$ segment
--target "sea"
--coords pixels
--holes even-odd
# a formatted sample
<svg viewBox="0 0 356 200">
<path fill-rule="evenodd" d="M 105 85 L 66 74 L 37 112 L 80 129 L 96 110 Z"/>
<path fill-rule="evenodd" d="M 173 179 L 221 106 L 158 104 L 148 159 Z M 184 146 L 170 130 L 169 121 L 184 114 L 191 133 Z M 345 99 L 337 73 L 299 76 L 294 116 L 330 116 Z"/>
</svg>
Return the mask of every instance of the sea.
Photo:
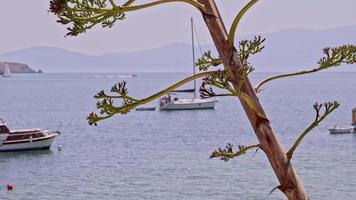
<svg viewBox="0 0 356 200">
<path fill-rule="evenodd" d="M 188 75 L 187 73 L 137 73 L 137 78 L 124 73 L 47 73 L 43 74 L 15 74 L 10 78 L 0 77 L 0 116 L 11 129 L 30 128 L 38 128 L 62 131 L 50 150 L 44 150 L 0 153 L 0 200 L 86 200 L 90 199 L 111 200 L 115 199 L 130 200 L 150 199 L 155 200 L 253 200 L 257 199 L 276 200 L 286 199 L 284 195 L 277 190 L 269 195 L 270 191 L 279 184 L 263 151 L 252 151 L 226 162 L 209 158 L 212 151 L 229 143 L 233 144 L 236 150 L 238 145 L 249 145 L 259 143 L 238 100 L 233 97 L 220 97 L 214 110 L 165 111 L 138 111 L 116 116 L 98 123 L 98 126 L 89 126 L 86 119 L 90 112 L 97 111 L 94 96 L 100 90 L 110 91 L 111 87 L 119 81 L 127 80 L 129 93 L 134 97 L 143 98 L 164 88 Z M 356 73 L 338 72 L 324 72 L 315 74 L 278 80 L 264 86 L 259 96 L 274 129 L 285 149 L 288 149 L 298 136 L 316 117 L 312 106 L 316 102 L 340 101 L 341 105 L 333 114 L 329 116 L 304 139 L 294 154 L 292 163 L 304 185 L 311 200 L 356 200 L 356 133 L 350 134 L 331 135 L 328 130 L 336 125 L 350 126 L 351 120 L 351 111 L 356 105 Z M 263 73 L 253 72 L 250 80 L 255 84 L 267 77 L 277 73 Z M 7 183 L 14 187 L 10 192 L 6 188 Z M 184 88 L 190 88 L 193 84 L 187 84 Z M 157 101 L 150 104 L 157 105 Z"/>
</svg>

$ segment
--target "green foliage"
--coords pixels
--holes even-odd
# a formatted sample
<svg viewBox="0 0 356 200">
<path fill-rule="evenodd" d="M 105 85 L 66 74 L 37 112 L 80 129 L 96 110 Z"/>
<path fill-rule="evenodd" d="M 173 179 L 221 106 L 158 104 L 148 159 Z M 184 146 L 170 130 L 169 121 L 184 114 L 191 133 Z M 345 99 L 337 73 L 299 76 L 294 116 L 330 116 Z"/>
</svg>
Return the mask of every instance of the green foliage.
<svg viewBox="0 0 356 200">
<path fill-rule="evenodd" d="M 94 113 L 91 113 L 87 118 L 90 125 L 95 124 L 93 125 L 97 125 L 96 122 L 100 120 L 108 118 L 114 115 L 119 113 L 122 114 L 126 114 L 131 111 L 130 110 L 134 108 L 134 106 L 140 101 L 130 96 L 128 96 L 128 91 L 126 87 L 126 81 L 122 81 L 112 87 L 111 92 L 117 94 L 115 95 L 107 95 L 103 90 L 97 93 L 94 97 L 97 101 L 96 106 L 100 113 L 101 117 Z M 122 105 L 118 107 L 114 106 L 114 99 L 121 99 L 122 101 Z"/>
<path fill-rule="evenodd" d="M 241 40 L 239 43 L 239 47 L 238 45 L 239 50 L 237 54 L 239 57 L 241 61 L 243 66 L 248 68 L 253 69 L 251 65 L 248 61 L 249 57 L 260 52 L 266 47 L 262 44 L 265 42 L 265 38 L 263 38 L 260 36 L 253 36 L 255 37 L 251 40 Z M 206 71 L 212 66 L 218 66 L 222 64 L 223 64 L 221 58 L 219 57 L 214 57 L 211 55 L 211 51 L 209 50 L 204 53 L 201 58 L 197 59 L 197 61 L 195 64 L 199 69 L 201 71 Z"/>
<path fill-rule="evenodd" d="M 252 68 L 251 64 L 248 61 L 249 57 L 262 51 L 263 50 L 265 46 L 262 44 L 265 42 L 265 38 L 263 38 L 260 36 L 253 36 L 255 37 L 251 40 L 241 40 L 239 43 L 239 50 L 238 54 L 243 66 L 247 66 L 250 68 Z"/>
<path fill-rule="evenodd" d="M 159 0 L 144 4 L 138 5 L 132 5 L 136 0 L 129 0 L 125 3 L 120 6 L 116 4 L 114 0 L 51 0 L 50 3 L 49 11 L 58 16 L 57 22 L 65 25 L 70 24 L 72 25 L 66 29 L 69 31 L 65 36 L 76 36 L 79 34 L 83 33 L 92 28 L 96 25 L 100 24 L 104 27 L 111 28 L 115 23 L 115 22 L 124 20 L 127 12 L 134 11 L 158 5 L 166 3 L 176 2 L 180 2 L 187 3 L 193 6 L 203 13 L 205 12 L 205 7 L 201 4 L 194 0 Z"/>
<path fill-rule="evenodd" d="M 210 156 L 210 158 L 220 158 L 220 160 L 222 160 L 226 162 L 233 158 L 246 154 L 247 151 L 253 149 L 253 148 L 257 148 L 256 152 L 260 147 L 260 145 L 258 144 L 248 146 L 242 145 L 238 145 L 238 151 L 234 152 L 233 149 L 233 145 L 229 143 L 228 142 L 224 149 L 219 148 L 215 150 L 214 150 Z"/>
<path fill-rule="evenodd" d="M 241 93 L 240 89 L 245 79 L 254 69 L 248 66 L 246 66 L 240 69 L 240 75 L 241 77 L 238 83 L 238 87 L 239 88 L 235 89 L 231 82 L 230 72 L 226 70 L 218 70 L 213 73 L 211 73 L 205 77 L 204 76 L 202 84 L 200 88 L 200 93 L 202 98 L 207 98 L 217 96 L 239 96 Z M 213 86 L 227 91 L 230 93 L 224 94 L 216 94 L 211 87 L 207 88 L 207 86 Z"/>
<path fill-rule="evenodd" d="M 345 45 L 338 47 L 332 48 L 328 47 L 323 49 L 323 53 L 326 55 L 320 59 L 318 63 L 320 69 L 326 69 L 331 67 L 335 67 L 339 66 L 344 63 L 345 64 L 352 64 L 356 63 L 356 47 L 355 45 L 347 44 L 349 45 Z"/>
<path fill-rule="evenodd" d="M 201 58 L 197 59 L 197 62 L 195 64 L 199 69 L 201 71 L 206 71 L 212 66 L 218 66 L 222 64 L 220 57 L 215 58 L 211 55 L 211 51 L 206 51 Z"/>
<path fill-rule="evenodd" d="M 255 114 L 264 119 L 266 119 L 266 116 L 262 113 L 258 109 L 256 104 L 251 97 L 247 95 L 241 91 L 241 88 L 245 80 L 249 73 L 251 73 L 254 69 L 249 66 L 245 66 L 241 68 L 240 69 L 240 78 L 237 83 L 237 87 L 234 87 L 232 83 L 231 82 L 232 78 L 231 76 L 231 72 L 227 70 L 219 70 L 206 76 L 203 80 L 202 84 L 200 88 L 201 97 L 203 98 L 207 98 L 217 96 L 234 96 L 238 97 L 248 105 L 255 113 Z M 216 94 L 211 87 L 207 88 L 208 85 L 213 86 L 214 86 L 221 89 L 224 89 L 229 92 L 225 94 Z"/>
<path fill-rule="evenodd" d="M 86 30 L 90 29 L 96 25 L 100 24 L 104 27 L 112 27 L 116 21 L 120 21 L 125 19 L 125 15 L 124 10 L 114 4 L 108 4 L 108 0 L 81 0 L 83 1 L 75 0 L 52 0 L 50 3 L 50 11 L 58 16 L 57 22 L 65 25 L 71 23 L 72 23 L 72 27 L 68 27 L 67 30 L 70 31 L 66 34 L 69 36 L 77 36 L 78 34 L 86 32 Z"/>
<path fill-rule="evenodd" d="M 233 88 L 230 84 L 229 79 L 229 74 L 224 70 L 219 70 L 215 72 L 210 74 L 203 78 L 203 83 L 207 85 L 212 85 L 221 89 L 226 89 L 230 91 L 234 89 Z"/>
<path fill-rule="evenodd" d="M 212 73 L 207 76 L 203 78 L 203 81 L 199 90 L 201 98 L 208 98 L 216 96 L 234 96 L 233 92 L 233 88 L 230 84 L 228 79 L 228 75 L 225 70 L 219 70 L 214 73 Z M 225 89 L 229 91 L 229 93 L 225 94 L 217 94 L 213 91 L 212 87 L 207 88 L 208 85 L 213 86 L 214 86 L 221 89 Z"/>
</svg>

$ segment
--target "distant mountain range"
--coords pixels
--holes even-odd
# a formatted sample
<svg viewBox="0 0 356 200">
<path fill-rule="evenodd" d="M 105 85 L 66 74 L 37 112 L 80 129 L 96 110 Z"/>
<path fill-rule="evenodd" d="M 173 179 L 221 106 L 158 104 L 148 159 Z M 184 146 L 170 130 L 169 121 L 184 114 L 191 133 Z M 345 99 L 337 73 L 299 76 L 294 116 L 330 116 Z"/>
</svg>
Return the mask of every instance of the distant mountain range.
<svg viewBox="0 0 356 200">
<path fill-rule="evenodd" d="M 0 54 L 0 61 L 15 62 L 25 63 L 36 69 L 41 69 L 47 72 L 187 72 L 192 71 L 191 45 L 186 43 L 174 43 L 158 48 L 132 52 L 116 53 L 105 54 L 98 56 L 84 54 L 54 47 L 33 47 L 16 51 Z M 252 57 L 251 61 L 257 71 L 265 72 L 278 71 L 290 71 L 299 70 L 315 66 L 317 62 L 322 55 L 322 48 L 329 46 L 331 47 L 349 43 L 356 44 L 356 25 L 323 30 L 292 29 L 263 34 L 261 35 L 266 38 L 265 50 L 258 55 Z M 356 65 L 343 67 L 340 71 L 356 71 Z M 205 50 L 214 50 L 213 45 L 205 45 L 201 48 Z M 238 38 L 252 38 L 252 36 L 241 36 Z M 199 56 L 200 52 L 196 46 L 197 54 Z"/>
</svg>

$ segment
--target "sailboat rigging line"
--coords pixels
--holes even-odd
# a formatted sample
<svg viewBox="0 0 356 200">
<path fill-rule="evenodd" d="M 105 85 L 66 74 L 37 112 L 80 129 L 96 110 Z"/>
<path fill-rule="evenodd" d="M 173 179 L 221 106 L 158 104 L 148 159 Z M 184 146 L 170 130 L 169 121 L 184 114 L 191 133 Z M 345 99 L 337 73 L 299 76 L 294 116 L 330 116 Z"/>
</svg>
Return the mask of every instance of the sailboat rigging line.
<svg viewBox="0 0 356 200">
<path fill-rule="evenodd" d="M 203 55 L 203 51 L 199 38 L 197 33 L 197 29 L 195 25 L 194 21 L 192 22 L 193 24 L 193 31 L 195 34 L 195 36 L 197 40 L 199 48 L 201 54 L 201 58 Z"/>
<path fill-rule="evenodd" d="M 192 62 L 193 72 L 194 76 L 196 72 L 195 69 L 195 52 L 194 37 L 193 19 L 191 16 L 191 32 L 192 48 Z M 194 98 L 196 98 L 196 81 L 194 78 Z"/>
</svg>

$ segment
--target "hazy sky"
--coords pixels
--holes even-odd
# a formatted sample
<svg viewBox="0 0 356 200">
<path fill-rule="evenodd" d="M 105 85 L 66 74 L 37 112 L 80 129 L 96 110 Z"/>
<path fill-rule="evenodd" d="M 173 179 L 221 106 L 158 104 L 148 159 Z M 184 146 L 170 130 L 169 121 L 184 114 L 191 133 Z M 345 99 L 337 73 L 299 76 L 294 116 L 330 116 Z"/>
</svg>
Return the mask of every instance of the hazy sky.
<svg viewBox="0 0 356 200">
<path fill-rule="evenodd" d="M 176 42 L 190 42 L 189 17 L 194 16 L 201 43 L 211 43 L 210 36 L 206 29 L 200 14 L 188 5 L 181 3 L 172 3 L 134 12 L 128 13 L 125 21 L 120 21 L 111 29 L 97 28 L 77 37 L 70 37 L 64 38 L 66 31 L 63 25 L 55 23 L 56 17 L 47 12 L 49 0 L 1 0 L 0 13 L 0 53 L 35 46 L 50 46 L 59 47 L 90 54 L 100 54 L 110 52 L 119 52 L 153 48 Z M 322 29 L 340 26 L 356 24 L 356 0 L 261 0 L 245 17 L 237 34 L 244 34 L 263 33 L 292 28 Z M 247 0 L 216 0 L 228 28 L 235 15 L 242 6 L 248 2 Z M 146 1 L 138 0 L 137 3 L 148 2 Z"/>
</svg>

